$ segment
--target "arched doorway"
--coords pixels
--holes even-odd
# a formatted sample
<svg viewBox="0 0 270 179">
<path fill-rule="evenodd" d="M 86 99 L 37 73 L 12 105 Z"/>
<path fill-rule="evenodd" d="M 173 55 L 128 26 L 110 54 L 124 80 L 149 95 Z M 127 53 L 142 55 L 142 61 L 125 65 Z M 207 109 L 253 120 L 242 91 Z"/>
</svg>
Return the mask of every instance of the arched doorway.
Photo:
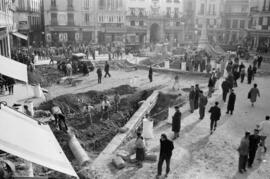
<svg viewBox="0 0 270 179">
<path fill-rule="evenodd" d="M 160 27 L 158 24 L 155 23 L 151 25 L 150 30 L 150 42 L 153 43 L 157 43 L 161 40 L 161 36 Z"/>
</svg>

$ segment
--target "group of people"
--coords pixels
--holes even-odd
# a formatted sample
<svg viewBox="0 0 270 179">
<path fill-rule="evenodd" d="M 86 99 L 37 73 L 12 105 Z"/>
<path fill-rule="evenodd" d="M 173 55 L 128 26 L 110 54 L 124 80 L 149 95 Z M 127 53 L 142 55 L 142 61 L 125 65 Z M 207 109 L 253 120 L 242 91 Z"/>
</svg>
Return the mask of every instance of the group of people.
<svg viewBox="0 0 270 179">
<path fill-rule="evenodd" d="M 241 142 L 237 150 L 238 150 L 239 154 L 239 162 L 238 169 L 240 173 L 242 173 L 246 172 L 246 167 L 251 168 L 252 168 L 255 159 L 259 161 L 260 163 L 263 159 L 263 155 L 267 152 L 267 148 L 269 147 L 270 143 L 269 144 L 270 130 L 270 116 L 266 116 L 265 121 L 261 122 L 258 126 L 257 124 L 255 130 L 254 128 L 254 133 L 252 134 L 249 132 L 245 132 L 245 136 L 241 139 Z"/>
<path fill-rule="evenodd" d="M 6 91 L 10 92 L 9 93 L 9 95 L 13 95 L 14 94 L 14 90 L 15 80 L 13 78 L 3 75 L 0 74 L 0 90 L 2 94 Z"/>
<path fill-rule="evenodd" d="M 108 77 L 106 76 L 111 77 L 110 70 L 110 66 L 108 62 L 108 61 L 105 62 L 104 71 L 105 73 L 104 78 Z M 102 72 L 101 67 L 97 67 L 97 71 L 96 71 L 98 79 L 98 84 L 101 84 L 102 80 Z"/>
</svg>

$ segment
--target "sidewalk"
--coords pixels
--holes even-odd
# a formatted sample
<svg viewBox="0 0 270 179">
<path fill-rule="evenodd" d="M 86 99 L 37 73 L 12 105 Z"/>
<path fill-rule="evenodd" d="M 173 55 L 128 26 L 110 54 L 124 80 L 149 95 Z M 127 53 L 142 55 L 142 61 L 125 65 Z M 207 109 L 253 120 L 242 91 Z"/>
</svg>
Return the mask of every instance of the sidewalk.
<svg viewBox="0 0 270 179">
<path fill-rule="evenodd" d="M 171 164 L 171 172 L 168 178 L 173 179 L 225 179 L 230 178 L 239 179 L 243 178 L 248 179 L 256 179 L 254 178 L 266 179 L 270 179 L 270 170 L 269 163 L 270 159 L 269 152 L 266 156 L 266 162 L 261 164 L 255 163 L 253 169 L 244 174 L 239 174 L 237 169 L 238 163 L 238 153 L 236 150 L 246 130 L 252 131 L 254 129 L 255 125 L 262 121 L 269 112 L 269 107 L 270 95 L 269 91 L 270 85 L 270 81 L 265 78 L 260 78 L 255 81 L 258 85 L 262 96 L 254 108 L 251 107 L 247 97 L 248 92 L 251 87 L 246 84 L 242 84 L 237 88 L 235 89 L 237 97 L 235 114 L 232 116 L 226 115 L 226 105 L 222 104 L 222 118 L 219 122 L 218 129 L 213 135 L 209 135 L 210 122 L 209 117 L 209 113 L 206 113 L 205 119 L 201 121 L 198 120 L 199 116 L 197 111 L 183 120 L 180 138 L 174 141 L 175 149 L 174 148 Z M 157 163 L 144 163 L 144 167 L 140 169 L 136 168 L 127 168 L 119 172 L 116 178 L 121 179 L 129 177 L 134 179 L 149 178 L 154 178 L 157 171 Z M 166 133 L 172 138 L 171 125 L 164 125 L 154 131 L 155 139 L 151 140 L 148 144 L 149 149 L 156 154 L 159 155 L 159 139 L 161 133 Z M 209 102 L 206 111 L 211 107 L 219 94 L 216 94 Z"/>
</svg>

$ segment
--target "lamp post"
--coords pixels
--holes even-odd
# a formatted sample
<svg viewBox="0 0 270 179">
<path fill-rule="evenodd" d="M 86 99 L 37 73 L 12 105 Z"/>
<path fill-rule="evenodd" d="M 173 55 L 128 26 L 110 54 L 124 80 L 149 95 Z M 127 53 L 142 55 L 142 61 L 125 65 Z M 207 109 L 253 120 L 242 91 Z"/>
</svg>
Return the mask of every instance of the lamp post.
<svg viewBox="0 0 270 179">
<path fill-rule="evenodd" d="M 8 0 L 6 1 L 5 2 L 5 20 L 7 25 L 6 30 L 6 34 L 8 43 L 7 47 L 8 45 L 8 57 L 11 58 L 11 52 L 10 43 L 9 28 L 10 24 L 9 23 L 9 17 L 7 16 L 11 15 L 9 13 L 9 4 L 10 4 Z"/>
</svg>

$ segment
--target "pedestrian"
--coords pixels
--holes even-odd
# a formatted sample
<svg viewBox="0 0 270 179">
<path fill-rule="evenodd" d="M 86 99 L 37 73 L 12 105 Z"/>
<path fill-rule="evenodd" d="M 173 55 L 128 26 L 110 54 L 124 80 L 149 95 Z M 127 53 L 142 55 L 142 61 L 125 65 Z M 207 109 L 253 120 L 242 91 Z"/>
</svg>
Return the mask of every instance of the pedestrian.
<svg viewBox="0 0 270 179">
<path fill-rule="evenodd" d="M 195 91 L 194 86 L 191 86 L 190 92 L 189 95 L 190 111 L 190 113 L 193 113 L 194 111 L 194 107 L 195 95 Z"/>
<path fill-rule="evenodd" d="M 109 72 L 110 67 L 107 61 L 106 60 L 104 69 L 105 73 L 105 77 L 104 75 L 105 79 L 107 76 L 111 77 L 111 76 Z"/>
<path fill-rule="evenodd" d="M 214 73 L 213 72 L 210 78 L 209 77 L 208 85 L 208 89 L 209 89 L 208 93 L 208 97 L 212 97 L 212 94 L 214 90 L 216 78 Z"/>
<path fill-rule="evenodd" d="M 230 89 L 230 85 L 228 81 L 228 79 L 225 79 L 222 84 L 222 92 L 223 96 L 222 94 L 223 98 L 223 101 L 226 102 L 227 94 L 228 94 Z"/>
<path fill-rule="evenodd" d="M 101 84 L 102 75 L 102 71 L 100 67 L 97 68 L 98 84 Z"/>
<path fill-rule="evenodd" d="M 110 102 L 106 96 L 103 98 L 102 104 L 101 102 L 102 114 L 101 120 L 108 120 L 109 118 L 109 109 L 111 105 Z"/>
<path fill-rule="evenodd" d="M 175 89 L 179 90 L 179 77 L 177 74 L 175 77 L 174 85 L 173 83 L 173 88 L 171 89 L 175 90 Z"/>
<path fill-rule="evenodd" d="M 67 133 L 68 129 L 66 122 L 65 116 L 62 114 L 57 114 L 57 116 L 58 126 L 60 130 L 65 132 L 66 133 Z"/>
<path fill-rule="evenodd" d="M 210 114 L 211 112 L 210 121 L 211 119 L 210 126 L 210 134 L 214 133 L 212 132 L 216 130 L 217 125 L 217 121 L 220 120 L 221 114 L 221 109 L 218 107 L 219 103 L 217 102 L 215 102 L 215 106 L 211 107 L 209 111 Z"/>
<path fill-rule="evenodd" d="M 166 135 L 167 134 L 162 134 L 160 140 L 160 152 L 158 166 L 158 173 L 157 178 L 159 178 L 161 176 L 162 172 L 162 168 L 164 160 L 166 161 L 166 172 L 165 177 L 167 177 L 170 171 L 170 164 L 172 153 L 172 152 L 174 148 L 173 142 L 168 139 Z"/>
<path fill-rule="evenodd" d="M 70 62 L 69 61 L 66 65 L 67 74 L 68 76 L 72 76 L 72 66 Z"/>
<path fill-rule="evenodd" d="M 7 77 L 7 83 L 8 87 L 9 95 L 13 95 L 14 93 L 14 88 L 15 80 L 13 78 L 9 77 Z"/>
<path fill-rule="evenodd" d="M 258 69 L 262 68 L 261 67 L 262 61 L 263 61 L 263 57 L 260 55 L 258 59 Z"/>
<path fill-rule="evenodd" d="M 143 138 L 141 134 L 141 132 L 137 132 L 137 138 L 135 142 L 136 158 L 137 164 L 140 168 L 143 167 L 142 161 L 143 162 L 145 158 L 145 146 Z"/>
<path fill-rule="evenodd" d="M 245 73 L 245 68 L 242 68 L 240 72 L 241 83 L 243 83 L 245 78 L 246 72 Z"/>
<path fill-rule="evenodd" d="M 179 134 L 181 126 L 181 113 L 178 106 L 176 106 L 175 109 L 175 113 L 172 118 L 172 130 L 174 133 L 174 139 L 178 138 L 179 136 Z"/>
<path fill-rule="evenodd" d="M 245 69 L 245 65 L 243 63 L 242 61 L 239 67 L 239 72 L 243 71 L 241 70 L 244 69 Z"/>
<path fill-rule="evenodd" d="M 153 70 L 151 66 L 150 65 L 148 76 L 151 83 L 153 80 Z"/>
<path fill-rule="evenodd" d="M 195 87 L 195 94 L 194 107 L 195 110 L 198 109 L 198 104 L 200 92 L 201 91 L 198 84 L 196 84 Z"/>
<path fill-rule="evenodd" d="M 114 100 L 115 108 L 115 112 L 118 112 L 120 103 L 120 96 L 118 92 L 115 92 Z"/>
<path fill-rule="evenodd" d="M 263 143 L 262 140 L 259 144 L 256 154 L 256 156 L 255 156 L 258 161 L 261 162 L 262 160 L 262 158 L 265 153 L 265 148 Z"/>
<path fill-rule="evenodd" d="M 203 91 L 200 91 L 199 104 L 199 112 L 200 118 L 198 119 L 203 120 L 204 119 L 205 113 L 205 108 L 208 102 L 208 100 L 206 96 L 204 96 Z"/>
<path fill-rule="evenodd" d="M 252 71 L 253 69 L 253 74 L 252 78 L 254 81 L 255 76 L 257 72 L 257 67 L 255 66 L 253 66 Z"/>
<path fill-rule="evenodd" d="M 250 133 L 248 132 L 246 132 L 244 137 L 241 140 L 240 146 L 239 146 L 237 150 L 238 150 L 239 154 L 239 162 L 238 169 L 240 173 L 246 172 L 246 166 L 248 161 L 249 147 L 249 141 Z"/>
<path fill-rule="evenodd" d="M 227 114 L 231 113 L 230 114 L 232 115 L 234 110 L 236 98 L 236 94 L 235 94 L 233 89 L 232 89 L 230 94 L 229 97 L 227 108 Z"/>
<path fill-rule="evenodd" d="M 250 90 L 248 94 L 248 98 L 250 99 L 252 106 L 253 108 L 254 106 L 255 101 L 256 103 L 257 97 L 260 97 L 260 93 L 258 87 L 257 89 L 257 84 L 254 84 L 254 87 Z"/>
<path fill-rule="evenodd" d="M 256 152 L 258 148 L 258 146 L 260 142 L 259 130 L 258 129 L 254 129 L 254 134 L 252 135 L 250 135 L 249 140 L 249 152 L 248 163 L 248 167 L 251 168 L 255 158 Z"/>
<path fill-rule="evenodd" d="M 265 151 L 266 153 L 267 151 L 268 146 L 269 148 L 270 143 L 269 139 L 270 141 L 270 116 L 266 116 L 265 121 L 264 121 L 260 123 L 259 128 L 261 136 L 262 143 L 264 147 Z"/>
<path fill-rule="evenodd" d="M 251 84 L 253 77 L 253 70 L 251 65 L 250 65 L 247 71 L 248 79 L 248 84 Z"/>
</svg>

